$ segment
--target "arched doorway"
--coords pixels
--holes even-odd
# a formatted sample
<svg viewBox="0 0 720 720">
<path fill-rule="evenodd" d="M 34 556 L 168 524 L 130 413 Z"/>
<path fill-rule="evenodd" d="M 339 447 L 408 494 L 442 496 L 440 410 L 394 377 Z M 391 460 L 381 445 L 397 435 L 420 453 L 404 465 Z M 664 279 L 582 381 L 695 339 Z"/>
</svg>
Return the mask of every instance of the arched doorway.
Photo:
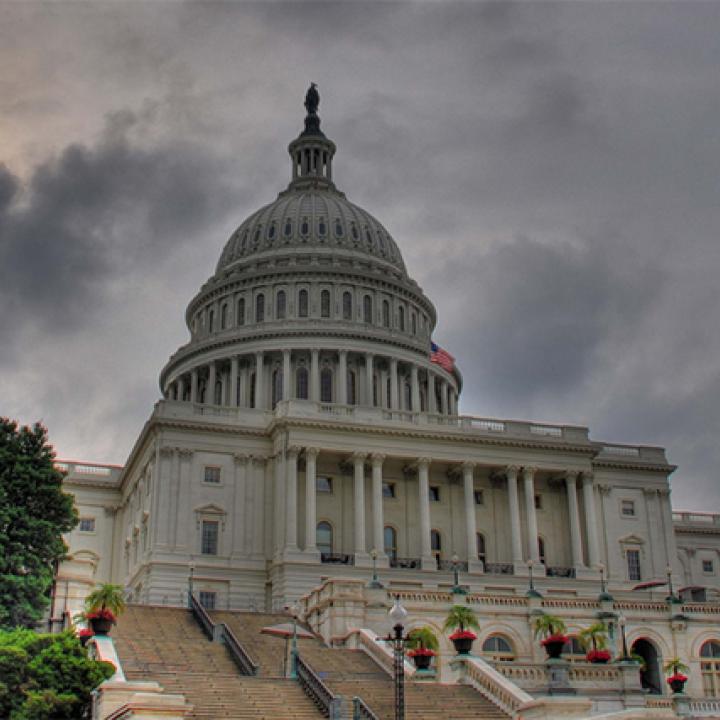
<svg viewBox="0 0 720 720">
<path fill-rule="evenodd" d="M 640 675 L 642 687 L 648 690 L 650 694 L 663 694 L 663 688 L 659 654 L 657 649 L 651 641 L 645 638 L 640 638 L 633 643 L 631 652 L 642 658 L 644 662 L 644 668 L 640 670 Z"/>
</svg>

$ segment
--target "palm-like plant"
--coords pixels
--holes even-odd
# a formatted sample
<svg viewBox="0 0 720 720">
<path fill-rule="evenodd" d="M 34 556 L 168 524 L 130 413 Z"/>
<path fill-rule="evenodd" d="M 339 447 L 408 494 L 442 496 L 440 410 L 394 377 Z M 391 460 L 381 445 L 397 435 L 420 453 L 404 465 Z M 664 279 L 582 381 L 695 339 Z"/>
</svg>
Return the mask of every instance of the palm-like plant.
<svg viewBox="0 0 720 720">
<path fill-rule="evenodd" d="M 85 598 L 85 609 L 86 613 L 90 613 L 108 610 L 115 616 L 119 615 L 124 611 L 126 604 L 123 595 L 123 589 L 121 585 L 105 584 L 100 584 Z"/>
<path fill-rule="evenodd" d="M 536 618 L 533 625 L 535 638 L 541 637 L 546 638 L 563 635 L 566 630 L 566 624 L 561 618 L 545 613 L 543 613 Z"/>
<path fill-rule="evenodd" d="M 411 650 L 417 650 L 415 649 L 438 651 L 439 645 L 437 638 L 431 629 L 426 627 L 413 629 L 408 635 L 409 640 L 408 645 Z"/>
<path fill-rule="evenodd" d="M 593 624 L 580 632 L 579 637 L 580 641 L 585 649 L 594 651 L 607 649 L 607 626 L 604 622 L 600 621 Z"/>
<path fill-rule="evenodd" d="M 689 671 L 689 666 L 682 662 L 678 657 L 674 657 L 667 661 L 664 666 L 664 671 L 669 674 L 676 675 L 685 673 Z"/>
<path fill-rule="evenodd" d="M 480 626 L 476 615 L 472 609 L 462 605 L 453 605 L 448 613 L 443 628 L 445 630 L 451 630 L 457 628 L 462 632 L 468 629 L 480 630 Z"/>
</svg>

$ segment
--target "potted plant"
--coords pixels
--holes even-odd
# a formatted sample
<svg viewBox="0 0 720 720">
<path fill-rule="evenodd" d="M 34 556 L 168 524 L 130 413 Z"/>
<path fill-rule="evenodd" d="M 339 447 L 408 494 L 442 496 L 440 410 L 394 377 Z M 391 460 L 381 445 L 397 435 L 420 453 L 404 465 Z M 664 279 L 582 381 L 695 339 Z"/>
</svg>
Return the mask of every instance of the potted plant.
<svg viewBox="0 0 720 720">
<path fill-rule="evenodd" d="M 541 644 L 545 649 L 547 654 L 550 659 L 556 659 L 561 656 L 563 647 L 568 639 L 565 633 L 567 627 L 561 618 L 549 614 L 543 613 L 536 618 L 534 624 L 534 632 L 535 638 L 542 636 Z"/>
<path fill-rule="evenodd" d="M 683 692 L 684 686 L 688 678 L 684 673 L 689 672 L 689 667 L 676 657 L 669 660 L 664 667 L 664 671 L 669 674 L 667 681 L 674 693 L 679 694 Z"/>
<path fill-rule="evenodd" d="M 456 652 L 461 655 L 465 655 L 469 654 L 473 643 L 477 636 L 471 629 L 479 630 L 479 623 L 473 610 L 463 605 L 453 605 L 446 618 L 443 629 L 448 630 L 457 629 L 449 637 L 455 647 Z"/>
<path fill-rule="evenodd" d="M 606 663 L 610 660 L 611 656 L 610 652 L 606 649 L 607 645 L 607 627 L 604 622 L 600 621 L 581 631 L 579 638 L 583 646 L 587 650 L 586 659 L 592 663 Z"/>
<path fill-rule="evenodd" d="M 413 630 L 409 633 L 409 644 L 410 649 L 408 655 L 412 660 L 418 670 L 428 670 L 439 646 L 438 641 L 434 633 L 428 628 L 424 627 Z"/>
<path fill-rule="evenodd" d="M 95 634 L 103 635 L 108 634 L 112 626 L 116 623 L 116 618 L 126 609 L 121 585 L 101 584 L 86 597 L 85 604 L 85 616 Z"/>
<path fill-rule="evenodd" d="M 77 633 L 77 636 L 83 648 L 94 634 L 93 631 L 89 628 L 80 628 Z"/>
</svg>

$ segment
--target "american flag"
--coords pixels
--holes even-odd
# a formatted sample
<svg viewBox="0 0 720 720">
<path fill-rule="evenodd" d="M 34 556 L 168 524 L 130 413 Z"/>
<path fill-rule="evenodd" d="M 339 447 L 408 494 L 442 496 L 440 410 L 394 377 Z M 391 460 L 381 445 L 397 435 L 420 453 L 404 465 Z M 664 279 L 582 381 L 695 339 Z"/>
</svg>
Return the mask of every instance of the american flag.
<svg viewBox="0 0 720 720">
<path fill-rule="evenodd" d="M 430 361 L 439 365 L 448 372 L 452 372 L 454 368 L 454 357 L 445 350 L 433 342 L 431 342 Z"/>
</svg>

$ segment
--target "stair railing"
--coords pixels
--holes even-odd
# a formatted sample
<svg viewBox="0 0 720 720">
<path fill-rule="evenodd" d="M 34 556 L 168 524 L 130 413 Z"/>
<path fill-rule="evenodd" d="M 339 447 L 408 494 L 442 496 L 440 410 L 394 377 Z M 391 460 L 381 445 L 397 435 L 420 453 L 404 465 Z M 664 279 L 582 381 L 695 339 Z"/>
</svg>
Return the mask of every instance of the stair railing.
<svg viewBox="0 0 720 720">
<path fill-rule="evenodd" d="M 209 640 L 214 640 L 214 624 L 210 618 L 206 610 L 203 606 L 193 594 L 189 594 L 189 605 L 194 617 Z"/>
<path fill-rule="evenodd" d="M 360 697 L 354 695 L 353 700 L 353 720 L 379 720 L 378 717 Z"/>
<path fill-rule="evenodd" d="M 341 698 L 335 696 L 332 692 L 306 662 L 298 655 L 296 660 L 297 678 L 302 688 L 318 708 L 323 715 L 331 720 L 338 720 L 341 716 L 341 707 L 342 703 Z"/>
</svg>

